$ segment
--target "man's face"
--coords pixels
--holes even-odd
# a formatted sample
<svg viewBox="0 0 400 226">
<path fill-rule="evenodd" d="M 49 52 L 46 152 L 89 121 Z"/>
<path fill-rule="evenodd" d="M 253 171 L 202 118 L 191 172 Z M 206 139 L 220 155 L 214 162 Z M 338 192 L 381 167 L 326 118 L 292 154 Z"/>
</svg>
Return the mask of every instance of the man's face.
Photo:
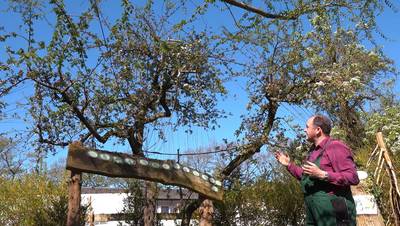
<svg viewBox="0 0 400 226">
<path fill-rule="evenodd" d="M 306 134 L 308 142 L 314 142 L 318 136 L 319 136 L 321 131 L 320 127 L 317 127 L 313 125 L 313 117 L 307 120 L 306 126 L 304 130 Z"/>
</svg>

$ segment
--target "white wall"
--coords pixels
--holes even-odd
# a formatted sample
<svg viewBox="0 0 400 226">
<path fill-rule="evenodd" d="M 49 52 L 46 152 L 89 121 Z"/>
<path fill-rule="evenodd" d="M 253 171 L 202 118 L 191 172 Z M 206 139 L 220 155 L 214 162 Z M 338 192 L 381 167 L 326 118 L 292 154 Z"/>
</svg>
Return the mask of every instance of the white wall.
<svg viewBox="0 0 400 226">
<path fill-rule="evenodd" d="M 121 212 L 123 208 L 123 199 L 127 197 L 127 193 L 97 193 L 93 194 L 81 194 L 82 204 L 86 205 L 90 202 L 88 201 L 91 200 L 91 204 L 94 214 L 116 214 Z M 96 226 L 117 226 L 120 221 L 110 221 L 108 222 L 96 223 Z M 176 226 L 175 221 L 173 220 L 161 220 L 162 226 Z M 157 212 L 160 213 L 161 211 L 161 206 L 157 206 Z"/>
<path fill-rule="evenodd" d="M 119 222 L 117 221 L 108 221 L 110 222 L 102 223 L 97 223 L 96 226 L 118 226 Z M 162 220 L 161 222 L 162 226 L 177 226 L 177 224 L 175 224 L 174 220 Z M 194 226 L 194 225 L 198 225 L 199 224 L 192 222 L 194 221 L 191 221 L 191 225 Z M 178 225 L 180 225 L 180 221 L 178 221 Z M 123 223 L 123 225 L 128 225 L 124 223 Z"/>
<path fill-rule="evenodd" d="M 82 200 L 82 204 L 88 204 L 91 197 L 91 205 L 95 214 L 114 214 L 119 213 L 122 211 L 123 207 L 123 199 L 127 197 L 127 193 L 100 193 L 96 194 L 82 194 L 81 196 Z"/>
</svg>

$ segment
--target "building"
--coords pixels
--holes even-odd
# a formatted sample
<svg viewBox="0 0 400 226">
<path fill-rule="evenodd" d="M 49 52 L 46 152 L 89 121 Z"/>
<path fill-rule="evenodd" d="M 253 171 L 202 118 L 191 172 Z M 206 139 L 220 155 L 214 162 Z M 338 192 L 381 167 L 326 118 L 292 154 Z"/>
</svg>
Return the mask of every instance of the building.
<svg viewBox="0 0 400 226">
<path fill-rule="evenodd" d="M 109 188 L 82 188 L 82 204 L 86 205 L 90 203 L 89 221 L 92 221 L 94 225 L 109 226 L 115 226 L 119 224 L 119 222 L 123 223 L 124 217 L 121 213 L 124 205 L 122 201 L 128 196 L 127 189 Z M 180 207 L 185 201 L 198 199 L 198 194 L 185 189 L 180 190 L 178 189 L 160 189 L 158 192 L 156 202 L 156 211 L 160 220 L 161 218 L 161 225 L 166 226 L 176 226 L 175 220 L 180 209 Z"/>
</svg>

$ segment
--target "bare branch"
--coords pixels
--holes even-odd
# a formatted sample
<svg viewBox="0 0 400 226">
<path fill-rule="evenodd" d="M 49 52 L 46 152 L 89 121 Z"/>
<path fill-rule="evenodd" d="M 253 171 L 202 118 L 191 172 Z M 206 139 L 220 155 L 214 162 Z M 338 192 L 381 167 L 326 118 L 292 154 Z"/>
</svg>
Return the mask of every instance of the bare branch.
<svg viewBox="0 0 400 226">
<path fill-rule="evenodd" d="M 42 137 L 40 137 L 39 140 L 40 143 L 49 144 L 54 146 L 58 146 L 65 147 L 69 145 L 71 143 L 65 142 L 57 142 L 46 139 L 45 139 Z"/>
<path fill-rule="evenodd" d="M 261 148 L 264 144 L 268 142 L 268 136 L 270 132 L 272 129 L 278 107 L 277 103 L 271 101 L 268 105 L 268 118 L 261 135 L 260 137 L 254 140 L 250 143 L 245 145 L 241 148 L 242 150 L 222 171 L 222 173 L 221 173 L 223 177 L 227 177 L 239 166 L 245 161 L 255 154 L 255 153 L 259 152 Z"/>
<path fill-rule="evenodd" d="M 158 119 L 163 118 L 170 117 L 171 114 L 169 114 L 166 112 L 162 112 L 158 113 L 154 115 L 153 115 L 150 117 L 146 118 L 145 122 L 147 123 L 151 123 L 157 120 Z"/>
<path fill-rule="evenodd" d="M 2 160 L 6 163 L 6 167 L 7 169 L 10 173 L 12 178 L 14 178 L 20 170 L 22 163 L 23 162 L 19 161 L 17 166 L 13 165 L 12 159 L 9 159 L 13 157 L 10 157 L 8 152 L 6 152 L 1 155 Z"/>
<path fill-rule="evenodd" d="M 49 144 L 51 145 L 64 147 L 69 145 L 69 143 L 67 142 L 58 142 L 52 141 L 48 139 L 45 139 L 43 136 L 43 132 L 42 127 L 39 122 L 37 125 L 38 130 L 39 142 L 42 143 Z"/>
<path fill-rule="evenodd" d="M 297 19 L 298 16 L 290 16 L 282 14 L 274 14 L 268 13 L 260 9 L 259 9 L 247 4 L 233 0 L 220 0 L 222 1 L 235 6 L 246 10 L 257 14 L 262 16 L 266 18 L 274 19 L 289 20 L 293 20 Z"/>
<path fill-rule="evenodd" d="M 241 148 L 243 150 L 224 168 L 221 174 L 222 174 L 222 176 L 226 178 L 227 177 L 239 166 L 245 161 L 255 154 L 255 153 L 259 152 L 261 148 L 264 145 L 258 140 L 254 142 L 246 145 Z"/>
<path fill-rule="evenodd" d="M 103 137 L 99 134 L 94 126 L 90 123 L 88 119 L 84 116 L 83 111 L 80 110 L 77 105 L 75 105 L 70 97 L 67 92 L 67 91 L 70 86 L 63 90 L 60 90 L 60 89 L 56 87 L 40 81 L 33 78 L 30 78 L 34 81 L 42 86 L 53 90 L 61 94 L 62 96 L 62 101 L 68 104 L 72 109 L 72 110 L 79 119 L 86 127 L 90 132 L 99 142 L 104 143 L 108 140 L 109 136 L 107 137 Z M 40 137 L 40 142 L 44 143 L 48 143 L 54 145 L 65 146 L 69 145 L 68 144 L 64 142 L 60 143 L 55 143 L 45 139 L 41 138 Z"/>
<path fill-rule="evenodd" d="M 283 13 L 277 14 L 268 13 L 260 9 L 259 9 L 247 4 L 233 0 L 220 0 L 222 1 L 229 4 L 243 9 L 247 11 L 255 13 L 262 16 L 266 18 L 284 20 L 295 20 L 302 15 L 313 12 L 317 10 L 322 8 L 337 7 L 345 7 L 350 8 L 347 4 L 334 2 L 321 5 L 312 6 L 308 7 L 300 8 L 296 10 L 287 11 Z"/>
<path fill-rule="evenodd" d="M 121 138 L 126 138 L 129 136 L 124 132 L 116 130 L 111 130 L 107 132 L 103 135 L 103 139 L 108 140 L 111 136 L 115 136 Z"/>
<path fill-rule="evenodd" d="M 106 139 L 105 139 L 100 135 L 89 121 L 89 120 L 86 119 L 83 113 L 78 107 L 78 106 L 74 104 L 70 97 L 66 92 L 62 92 L 61 94 L 63 98 L 63 101 L 72 107 L 72 109 L 75 114 L 79 119 L 93 135 L 99 142 L 104 143 L 108 140 Z"/>
<path fill-rule="evenodd" d="M 168 106 L 166 99 L 166 94 L 170 86 L 170 78 L 166 78 L 166 81 L 163 82 L 160 92 L 161 92 L 159 100 L 160 105 L 162 106 L 165 112 L 158 113 L 144 120 L 146 124 L 147 123 L 150 123 L 155 121 L 160 118 L 169 117 L 171 116 L 171 112 Z"/>
<path fill-rule="evenodd" d="M 14 83 L 12 84 L 8 87 L 0 89 L 0 96 L 6 95 L 9 91 L 10 93 L 10 90 L 17 86 L 21 83 L 28 79 L 29 78 L 24 78 L 19 80 L 18 80 Z M 2 84 L 0 84 L 0 85 L 4 85 Z M 2 82 L 3 84 L 3 81 Z"/>
<path fill-rule="evenodd" d="M 80 138 L 79 142 L 82 143 L 83 143 L 88 139 L 89 139 L 92 134 L 93 133 L 88 132 L 90 133 L 88 133 L 85 135 L 81 135 Z"/>
</svg>

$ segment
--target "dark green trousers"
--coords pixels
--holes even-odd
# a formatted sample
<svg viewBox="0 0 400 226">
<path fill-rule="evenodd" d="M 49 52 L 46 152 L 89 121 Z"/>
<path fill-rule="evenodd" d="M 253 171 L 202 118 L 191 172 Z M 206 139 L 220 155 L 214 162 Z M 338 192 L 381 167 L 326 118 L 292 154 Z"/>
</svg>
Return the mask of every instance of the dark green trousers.
<svg viewBox="0 0 400 226">
<path fill-rule="evenodd" d="M 350 187 L 337 188 L 339 194 L 332 195 L 326 192 L 331 190 L 334 185 L 320 179 L 312 178 L 304 174 L 300 182 L 304 195 L 306 211 L 306 219 L 305 226 L 356 226 L 356 210 Z M 320 156 L 314 163 L 320 168 Z"/>
<path fill-rule="evenodd" d="M 349 200 L 347 198 L 328 194 L 324 192 L 318 192 L 311 195 L 305 196 L 306 218 L 305 226 L 356 226 L 356 213 L 353 199 Z M 344 201 L 345 205 L 341 207 L 347 212 L 339 212 L 333 207 L 335 202 L 343 203 Z M 343 214 L 343 217 L 339 216 Z"/>
</svg>

